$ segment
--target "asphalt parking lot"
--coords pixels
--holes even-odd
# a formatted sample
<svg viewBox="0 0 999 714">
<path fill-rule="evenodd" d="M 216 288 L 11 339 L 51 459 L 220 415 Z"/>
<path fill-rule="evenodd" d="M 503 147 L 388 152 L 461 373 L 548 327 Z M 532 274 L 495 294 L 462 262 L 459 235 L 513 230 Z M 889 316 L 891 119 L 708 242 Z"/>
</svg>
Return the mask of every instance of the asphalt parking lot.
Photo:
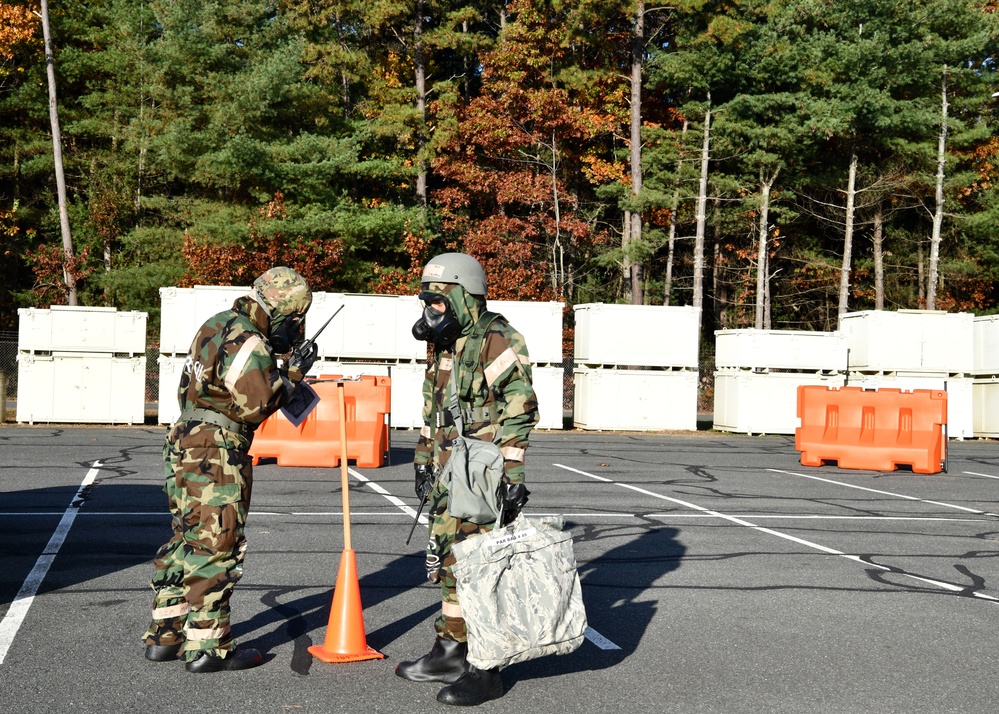
<svg viewBox="0 0 999 714">
<path fill-rule="evenodd" d="M 714 433 L 632 434 L 567 431 L 535 433 L 528 456 L 529 515 L 560 514 L 573 535 L 590 630 L 576 653 L 513 665 L 503 672 L 507 696 L 479 707 L 490 712 L 984 712 L 999 708 L 996 650 L 999 615 L 999 442 L 951 442 L 947 473 L 931 475 L 802 467 L 791 437 L 754 437 Z M 416 503 L 412 490 L 413 431 L 393 432 L 391 465 L 371 470 L 350 466 L 351 525 L 368 645 L 386 655 L 383 660 L 328 665 L 309 655 L 308 646 L 323 642 L 345 536 L 339 468 L 291 468 L 265 462 L 256 467 L 244 578 L 233 595 L 233 628 L 240 643 L 263 651 L 266 665 L 246 672 L 190 675 L 179 662 L 146 662 L 140 640 L 149 618 L 151 558 L 170 530 L 161 487 L 163 427 L 3 426 L 0 430 L 0 705 L 5 712 L 193 711 L 198 712 L 442 712 L 450 709 L 434 700 L 440 685 L 405 682 L 392 672 L 399 661 L 421 655 L 431 646 L 439 592 L 424 580 L 420 537 L 405 545 Z"/>
</svg>

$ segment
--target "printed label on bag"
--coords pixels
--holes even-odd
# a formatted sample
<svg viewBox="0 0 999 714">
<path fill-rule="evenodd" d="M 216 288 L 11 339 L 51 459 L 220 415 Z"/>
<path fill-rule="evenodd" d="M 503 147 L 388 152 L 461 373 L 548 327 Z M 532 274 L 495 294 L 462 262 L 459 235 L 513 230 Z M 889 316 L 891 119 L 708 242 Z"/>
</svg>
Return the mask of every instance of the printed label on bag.
<svg viewBox="0 0 999 714">
<path fill-rule="evenodd" d="M 529 528 L 515 533 L 490 540 L 486 545 L 490 548 L 512 544 L 526 539 L 537 534 L 537 530 L 534 526 Z"/>
</svg>

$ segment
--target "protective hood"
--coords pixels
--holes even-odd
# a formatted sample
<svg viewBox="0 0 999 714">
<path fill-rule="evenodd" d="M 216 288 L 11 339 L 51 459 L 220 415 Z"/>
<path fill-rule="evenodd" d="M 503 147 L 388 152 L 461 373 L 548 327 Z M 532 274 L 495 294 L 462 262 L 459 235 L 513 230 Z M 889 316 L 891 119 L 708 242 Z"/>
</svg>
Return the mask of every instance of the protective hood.
<svg viewBox="0 0 999 714">
<path fill-rule="evenodd" d="M 466 291 L 461 285 L 455 284 L 431 282 L 423 284 L 420 298 L 424 299 L 423 295 L 430 294 L 444 295 L 462 329 L 461 336 L 467 336 L 479 318 L 486 308 L 486 301 L 484 297 L 473 295 Z"/>
</svg>

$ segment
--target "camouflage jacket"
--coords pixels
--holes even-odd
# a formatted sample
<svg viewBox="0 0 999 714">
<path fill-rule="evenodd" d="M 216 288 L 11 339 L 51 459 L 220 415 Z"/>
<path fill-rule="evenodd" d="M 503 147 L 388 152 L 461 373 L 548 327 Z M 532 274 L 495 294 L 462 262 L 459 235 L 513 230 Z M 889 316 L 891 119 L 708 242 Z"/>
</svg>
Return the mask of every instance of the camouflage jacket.
<svg viewBox="0 0 999 714">
<path fill-rule="evenodd" d="M 181 411 L 192 408 L 208 409 L 253 429 L 283 405 L 302 375 L 289 376 L 279 369 L 276 358 L 266 337 L 270 319 L 261 306 L 250 296 L 238 298 L 231 309 L 217 314 L 204 323 L 195 336 L 180 379 L 178 397 Z"/>
<path fill-rule="evenodd" d="M 445 350 L 435 350 L 433 361 L 429 364 L 423 385 L 423 425 L 414 460 L 418 464 L 434 463 L 440 469 L 447 461 L 452 443 L 458 433 L 448 411 L 451 368 L 457 362 L 460 370 L 455 375 L 457 385 L 468 385 L 460 401 L 464 420 L 464 436 L 496 443 L 504 455 L 504 475 L 512 483 L 524 482 L 525 475 L 525 458 L 530 433 L 538 420 L 538 404 L 532 384 L 531 366 L 525 339 L 504 318 L 500 317 L 489 325 L 479 355 L 463 355 L 463 349 L 470 339 L 467 335 L 456 340 L 453 353 Z"/>
</svg>

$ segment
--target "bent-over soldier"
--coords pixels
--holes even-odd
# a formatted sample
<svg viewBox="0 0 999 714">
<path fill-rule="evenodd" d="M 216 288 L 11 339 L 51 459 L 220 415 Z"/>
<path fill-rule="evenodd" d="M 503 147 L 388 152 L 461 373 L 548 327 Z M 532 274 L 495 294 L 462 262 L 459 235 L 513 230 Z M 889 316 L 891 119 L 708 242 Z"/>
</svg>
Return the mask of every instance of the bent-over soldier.
<svg viewBox="0 0 999 714">
<path fill-rule="evenodd" d="M 237 649 L 230 631 L 230 596 L 242 573 L 246 543 L 244 531 L 252 489 L 252 457 L 248 454 L 255 428 L 287 402 L 315 360 L 317 352 L 315 344 L 303 352 L 294 349 L 304 338 L 304 319 L 313 299 L 305 280 L 291 268 L 276 267 L 259 276 L 248 296 L 237 299 L 231 309 L 213 316 L 198 330 L 184 365 L 178 391 L 181 416 L 168 430 L 164 446 L 165 486 L 172 523 L 172 536 L 157 552 L 151 585 L 155 593 L 150 626 L 144 636 L 145 656 L 152 661 L 166 661 L 184 657 L 187 671 L 196 673 L 244 669 L 262 664 L 262 657 L 256 649 Z M 285 365 L 279 367 L 278 356 L 291 354 Z"/>
</svg>

